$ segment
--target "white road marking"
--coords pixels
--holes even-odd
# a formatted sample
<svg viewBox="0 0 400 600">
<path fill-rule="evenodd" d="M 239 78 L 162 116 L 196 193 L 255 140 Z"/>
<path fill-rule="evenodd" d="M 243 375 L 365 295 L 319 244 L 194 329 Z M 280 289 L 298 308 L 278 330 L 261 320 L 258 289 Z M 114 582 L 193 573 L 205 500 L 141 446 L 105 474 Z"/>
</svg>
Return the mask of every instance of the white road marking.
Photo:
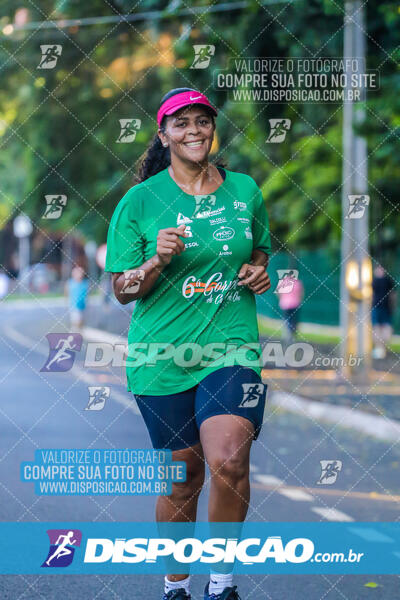
<svg viewBox="0 0 400 600">
<path fill-rule="evenodd" d="M 110 400 L 114 400 L 121 405 L 127 408 L 137 415 L 141 414 L 135 401 L 133 395 L 128 392 L 124 394 L 113 388 L 110 395 Z M 22 334 L 10 326 L 5 326 L 4 329 L 5 334 L 19 344 L 31 350 L 35 344 L 35 341 Z M 77 365 L 73 365 L 69 372 L 65 372 L 76 376 L 78 379 L 91 385 L 97 385 L 98 383 L 97 375 L 88 372 Z M 48 356 L 48 347 L 44 344 L 36 344 L 34 351 L 46 357 Z"/>
<path fill-rule="evenodd" d="M 128 342 L 127 337 L 122 337 L 96 328 L 88 327 L 84 327 L 82 330 L 82 334 L 86 339 L 90 341 L 105 342 L 112 344 L 127 344 Z"/>
<path fill-rule="evenodd" d="M 263 474 L 254 474 L 254 479 L 265 485 L 280 485 L 284 484 L 283 480 L 282 480 L 277 477 L 273 475 Z"/>
<path fill-rule="evenodd" d="M 292 488 L 285 488 L 277 490 L 280 494 L 292 500 L 299 501 L 313 501 L 314 497 L 310 494 L 300 489 Z"/>
<path fill-rule="evenodd" d="M 350 522 L 355 520 L 345 513 L 334 508 L 315 507 L 311 507 L 311 510 L 316 513 L 328 520 L 333 521 L 337 521 L 341 522 L 344 521 Z"/>
</svg>

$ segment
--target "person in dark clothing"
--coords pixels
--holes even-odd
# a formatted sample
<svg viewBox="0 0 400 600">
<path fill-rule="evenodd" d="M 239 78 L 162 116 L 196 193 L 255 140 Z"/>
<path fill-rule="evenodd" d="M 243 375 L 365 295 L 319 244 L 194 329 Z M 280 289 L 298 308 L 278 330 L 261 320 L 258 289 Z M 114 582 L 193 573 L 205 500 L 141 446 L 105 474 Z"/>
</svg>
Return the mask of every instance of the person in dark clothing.
<svg viewBox="0 0 400 600">
<path fill-rule="evenodd" d="M 374 270 L 374 274 L 372 284 L 373 295 L 372 296 L 372 319 L 374 343 L 374 347 L 372 353 L 374 358 L 380 359 L 386 357 L 386 347 L 390 340 L 392 333 L 392 318 L 394 306 L 394 291 L 395 284 L 392 278 L 386 272 L 382 266 L 378 265 Z"/>
</svg>

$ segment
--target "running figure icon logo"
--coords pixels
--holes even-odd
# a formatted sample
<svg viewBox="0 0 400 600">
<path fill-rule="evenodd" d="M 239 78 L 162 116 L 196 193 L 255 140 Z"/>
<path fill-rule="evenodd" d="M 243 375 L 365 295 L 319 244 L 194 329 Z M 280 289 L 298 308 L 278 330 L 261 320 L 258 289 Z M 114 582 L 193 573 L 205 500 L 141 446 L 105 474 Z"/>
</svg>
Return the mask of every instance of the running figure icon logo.
<svg viewBox="0 0 400 600">
<path fill-rule="evenodd" d="M 208 67 L 210 63 L 211 58 L 215 53 L 215 45 L 193 45 L 193 49 L 195 53 L 195 56 L 192 65 L 189 67 L 192 69 L 204 69 Z M 197 96 L 194 94 L 190 99 L 194 101 L 202 96 Z"/>
<path fill-rule="evenodd" d="M 356 219 L 362 218 L 365 212 L 366 207 L 369 205 L 370 199 L 369 195 L 348 195 L 349 203 L 348 213 L 345 218 Z"/>
<path fill-rule="evenodd" d="M 216 195 L 196 195 L 195 197 L 196 205 L 195 210 L 191 218 L 205 218 L 212 215 L 210 214 L 213 206 L 214 208 L 216 201 Z"/>
<path fill-rule="evenodd" d="M 141 283 L 145 278 L 145 271 L 142 269 L 132 269 L 124 272 L 124 278 L 125 278 L 122 289 L 121 288 L 121 293 L 135 293 L 139 290 Z"/>
<path fill-rule="evenodd" d="M 277 272 L 279 280 L 276 288 L 273 292 L 279 294 L 287 293 L 291 293 L 293 289 L 295 280 L 298 280 L 298 274 L 299 276 L 298 270 L 291 269 L 279 270 L 278 268 Z"/>
<path fill-rule="evenodd" d="M 88 386 L 89 396 L 89 400 L 85 410 L 101 410 L 104 408 L 106 400 L 110 397 L 110 386 Z"/>
<path fill-rule="evenodd" d="M 72 368 L 75 358 L 75 353 L 81 351 L 82 341 L 82 335 L 78 333 L 52 333 L 46 335 L 49 343 L 49 355 L 44 365 L 41 369 L 41 372 L 66 372 Z"/>
<path fill-rule="evenodd" d="M 119 119 L 120 127 L 120 133 L 118 139 L 115 141 L 118 143 L 130 143 L 135 140 L 137 131 L 140 129 L 141 124 L 141 120 L 132 118 L 130 119 Z"/>
<path fill-rule="evenodd" d="M 41 52 L 42 54 L 40 62 L 37 68 L 40 69 L 51 69 L 55 67 L 58 59 L 61 55 L 62 51 L 62 45 L 57 45 L 51 44 L 53 45 L 40 45 Z"/>
<path fill-rule="evenodd" d="M 55 529 L 51 530 L 47 530 L 48 538 L 49 536 L 50 546 L 47 557 L 41 566 L 42 567 L 66 567 L 70 565 L 74 557 L 75 548 L 80 546 L 82 538 L 82 531 L 73 529 L 69 530 L 65 529 Z"/>
<path fill-rule="evenodd" d="M 265 384 L 261 383 L 252 383 L 248 384 L 242 384 L 243 392 L 243 398 L 238 407 L 247 408 L 252 408 L 258 405 L 260 399 L 262 399 L 265 387 Z"/>
<path fill-rule="evenodd" d="M 317 484 L 324 485 L 329 485 L 335 483 L 338 475 L 342 468 L 342 461 L 338 460 L 320 460 L 321 474 L 320 478 L 317 482 Z"/>
<path fill-rule="evenodd" d="M 61 215 L 63 210 L 67 203 L 67 196 L 62 194 L 58 195 L 45 195 L 46 205 L 45 213 L 43 214 L 42 218 L 47 219 L 58 219 Z"/>
<path fill-rule="evenodd" d="M 291 119 L 269 119 L 270 127 L 270 132 L 268 137 L 266 141 L 268 143 L 280 143 L 284 141 L 286 137 L 286 133 L 290 130 L 291 123 Z"/>
</svg>

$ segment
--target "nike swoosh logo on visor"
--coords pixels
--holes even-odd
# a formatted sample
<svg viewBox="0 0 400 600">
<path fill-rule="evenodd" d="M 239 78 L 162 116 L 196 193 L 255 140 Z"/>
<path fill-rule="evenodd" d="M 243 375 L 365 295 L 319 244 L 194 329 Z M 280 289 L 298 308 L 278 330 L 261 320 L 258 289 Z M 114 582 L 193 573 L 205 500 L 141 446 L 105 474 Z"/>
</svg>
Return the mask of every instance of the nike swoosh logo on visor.
<svg viewBox="0 0 400 600">
<path fill-rule="evenodd" d="M 201 98 L 202 96 L 193 97 L 191 96 L 188 98 L 191 100 L 195 100 Z"/>
</svg>

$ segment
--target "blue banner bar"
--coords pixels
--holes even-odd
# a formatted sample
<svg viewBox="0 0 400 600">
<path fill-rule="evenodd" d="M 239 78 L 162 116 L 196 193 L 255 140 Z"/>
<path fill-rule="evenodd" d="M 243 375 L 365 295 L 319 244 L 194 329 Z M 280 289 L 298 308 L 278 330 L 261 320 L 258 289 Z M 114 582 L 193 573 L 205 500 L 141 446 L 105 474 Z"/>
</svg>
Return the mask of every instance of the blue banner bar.
<svg viewBox="0 0 400 600">
<path fill-rule="evenodd" d="M 79 574 L 134 573 L 149 574 L 169 572 L 182 573 L 208 573 L 211 568 L 216 571 L 232 567 L 236 573 L 280 574 L 398 574 L 400 570 L 400 523 L 384 522 L 323 523 L 319 522 L 289 522 L 203 523 L 188 523 L 82 522 L 7 522 L 0 524 L 0 574 Z"/>
</svg>

